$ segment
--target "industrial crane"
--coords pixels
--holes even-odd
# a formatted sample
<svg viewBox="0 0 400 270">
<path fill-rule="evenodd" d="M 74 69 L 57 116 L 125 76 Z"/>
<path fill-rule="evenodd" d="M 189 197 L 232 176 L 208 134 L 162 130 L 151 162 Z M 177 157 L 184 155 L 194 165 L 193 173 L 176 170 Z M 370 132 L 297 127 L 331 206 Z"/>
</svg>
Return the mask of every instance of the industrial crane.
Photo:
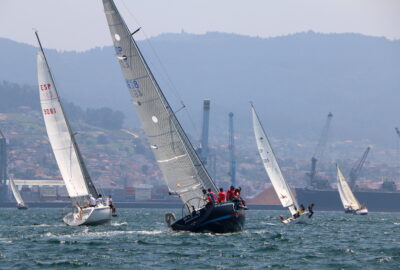
<svg viewBox="0 0 400 270">
<path fill-rule="evenodd" d="M 327 117 L 327 120 L 325 125 L 323 129 L 315 152 L 312 158 L 311 159 L 311 169 L 309 175 L 309 183 L 310 187 L 315 188 L 324 188 L 328 187 L 327 183 L 320 183 L 320 181 L 316 181 L 316 174 L 317 162 L 323 157 L 323 153 L 324 153 L 327 141 L 330 127 L 331 119 L 332 121 L 333 114 L 330 112 Z"/>
<path fill-rule="evenodd" d="M 367 148 L 363 154 L 362 156 L 351 169 L 349 175 L 350 183 L 350 187 L 353 189 L 355 187 L 355 183 L 362 169 L 366 159 L 370 150 L 370 147 L 367 147 Z"/>
</svg>

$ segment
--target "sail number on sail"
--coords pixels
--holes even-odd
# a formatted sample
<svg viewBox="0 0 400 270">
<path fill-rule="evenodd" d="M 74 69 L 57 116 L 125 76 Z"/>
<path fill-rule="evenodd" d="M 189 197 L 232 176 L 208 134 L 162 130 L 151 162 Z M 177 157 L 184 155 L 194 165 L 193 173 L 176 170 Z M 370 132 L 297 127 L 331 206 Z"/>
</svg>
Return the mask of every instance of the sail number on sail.
<svg viewBox="0 0 400 270">
<path fill-rule="evenodd" d="M 39 84 L 40 90 L 45 91 L 46 90 L 50 90 L 51 86 L 51 85 L 52 84 L 49 83 L 40 85 Z"/>
<path fill-rule="evenodd" d="M 139 85 L 137 81 L 138 80 L 131 79 L 127 79 L 126 82 L 128 87 L 136 98 L 142 97 L 143 95 L 143 94 L 139 89 Z"/>
<path fill-rule="evenodd" d="M 56 109 L 55 108 L 51 108 L 49 109 L 43 109 L 44 114 L 48 115 L 49 114 L 55 114 L 56 113 Z"/>
</svg>

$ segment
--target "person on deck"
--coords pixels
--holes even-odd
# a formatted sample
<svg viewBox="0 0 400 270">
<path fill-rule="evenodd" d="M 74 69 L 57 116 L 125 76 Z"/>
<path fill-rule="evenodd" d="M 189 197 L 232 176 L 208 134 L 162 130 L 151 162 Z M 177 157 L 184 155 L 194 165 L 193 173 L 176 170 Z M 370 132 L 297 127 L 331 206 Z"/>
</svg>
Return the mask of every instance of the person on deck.
<svg viewBox="0 0 400 270">
<path fill-rule="evenodd" d="M 101 194 L 99 194 L 97 199 L 96 200 L 96 205 L 99 205 L 103 204 L 103 199 Z"/>
<path fill-rule="evenodd" d="M 220 192 L 218 194 L 218 203 L 222 203 L 226 201 L 226 194 L 223 189 L 224 188 L 220 188 Z"/>
<path fill-rule="evenodd" d="M 89 206 L 91 207 L 95 207 L 96 205 L 96 199 L 92 196 L 94 195 L 90 194 L 89 199 Z"/>
<path fill-rule="evenodd" d="M 109 197 L 107 199 L 107 205 L 111 208 L 112 212 L 112 214 L 114 214 L 116 210 L 113 204 L 113 201 L 111 195 L 109 195 Z"/>
<path fill-rule="evenodd" d="M 227 192 L 226 200 L 228 201 L 229 200 L 233 200 L 234 198 L 235 193 L 235 189 L 234 186 L 230 186 L 230 188 Z"/>
<path fill-rule="evenodd" d="M 216 201 L 216 196 L 214 192 L 213 192 L 210 187 L 208 190 L 208 202 L 214 205 L 215 204 L 217 200 Z"/>
<path fill-rule="evenodd" d="M 314 213 L 313 209 L 314 207 L 314 203 L 312 203 L 308 206 L 309 216 L 307 217 L 311 218 Z"/>
</svg>

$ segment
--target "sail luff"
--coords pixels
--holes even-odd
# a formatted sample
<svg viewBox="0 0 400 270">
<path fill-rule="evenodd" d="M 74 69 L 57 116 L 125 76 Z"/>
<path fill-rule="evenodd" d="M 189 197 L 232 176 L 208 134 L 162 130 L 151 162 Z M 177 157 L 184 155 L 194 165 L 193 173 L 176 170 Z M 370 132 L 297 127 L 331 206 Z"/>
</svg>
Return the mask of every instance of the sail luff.
<svg viewBox="0 0 400 270">
<path fill-rule="evenodd" d="M 263 127 L 255 109 L 252 104 L 253 123 L 253 127 L 256 140 L 260 156 L 262 160 L 265 169 L 281 203 L 283 207 L 288 207 L 291 213 L 292 214 L 296 213 L 296 209 L 298 209 L 298 203 L 282 173 L 279 165 L 277 161 L 271 145 L 269 141 L 268 137 Z"/>
<path fill-rule="evenodd" d="M 344 208 L 348 208 L 350 207 L 354 210 L 360 209 L 361 207 L 360 203 L 358 201 L 354 195 L 348 183 L 340 169 L 338 165 L 337 168 L 337 178 L 338 184 L 337 182 L 339 194 Z"/>
<path fill-rule="evenodd" d="M 177 194 L 184 203 L 196 198 L 201 200 L 202 194 L 202 189 L 212 188 L 213 192 L 217 190 L 215 184 L 209 175 L 180 124 L 150 69 L 126 24 L 121 16 L 112 0 L 103 0 L 104 9 L 117 56 L 121 69 L 134 105 L 153 152 L 169 189 L 172 194 Z M 197 209 L 199 203 L 190 204 Z"/>
<path fill-rule="evenodd" d="M 74 203 L 82 204 L 88 198 L 84 199 L 90 194 L 96 196 L 98 194 L 90 177 L 81 155 L 68 120 L 66 116 L 47 60 L 37 32 L 35 32 L 40 47 L 40 51 L 37 55 L 39 90 L 42 111 L 46 126 L 46 128 L 53 151 L 55 155 L 57 163 L 69 194 Z"/>
<path fill-rule="evenodd" d="M 11 176 L 9 181 L 13 195 L 17 203 L 17 204 L 22 205 L 24 205 L 24 202 L 20 193 L 17 186 L 16 185 L 13 179 L 13 177 L 12 179 Z"/>
</svg>

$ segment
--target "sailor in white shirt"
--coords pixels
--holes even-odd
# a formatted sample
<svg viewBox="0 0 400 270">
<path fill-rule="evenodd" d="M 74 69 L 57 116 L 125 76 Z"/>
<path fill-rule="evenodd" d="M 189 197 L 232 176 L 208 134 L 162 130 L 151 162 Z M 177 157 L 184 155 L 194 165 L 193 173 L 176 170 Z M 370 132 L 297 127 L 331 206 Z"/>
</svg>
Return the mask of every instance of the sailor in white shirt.
<svg viewBox="0 0 400 270">
<path fill-rule="evenodd" d="M 96 200 L 91 193 L 89 199 L 90 200 L 89 205 L 93 207 L 96 206 Z"/>
<path fill-rule="evenodd" d="M 96 204 L 99 205 L 104 204 L 103 199 L 101 194 L 99 194 L 97 199 L 96 200 Z"/>
</svg>

